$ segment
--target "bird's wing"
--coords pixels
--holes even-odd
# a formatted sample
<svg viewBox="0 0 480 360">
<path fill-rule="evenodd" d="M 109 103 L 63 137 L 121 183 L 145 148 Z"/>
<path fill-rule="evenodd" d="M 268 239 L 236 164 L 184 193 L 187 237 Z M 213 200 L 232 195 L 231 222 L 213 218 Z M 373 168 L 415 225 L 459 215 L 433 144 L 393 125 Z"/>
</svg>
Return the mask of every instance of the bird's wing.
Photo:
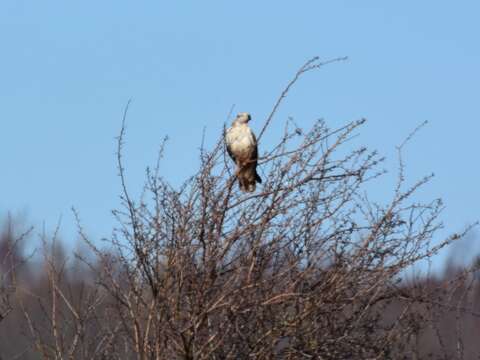
<svg viewBox="0 0 480 360">
<path fill-rule="evenodd" d="M 252 142 L 253 150 L 251 155 L 250 162 L 253 163 L 253 172 L 254 170 L 255 181 L 259 183 L 262 183 L 262 179 L 259 175 L 257 171 L 258 155 L 258 143 L 255 135 L 251 129 L 250 130 L 252 138 Z"/>
<path fill-rule="evenodd" d="M 250 160 L 255 162 L 256 165 L 258 158 L 258 145 L 256 137 L 253 131 L 250 129 L 251 136 L 253 141 L 252 142 L 253 149 L 252 153 L 251 158 Z"/>
<path fill-rule="evenodd" d="M 226 131 L 225 140 L 225 141 L 227 152 L 234 162 L 236 162 L 236 160 L 231 148 L 231 142 L 229 138 L 229 133 L 231 130 L 231 128 L 230 128 Z"/>
</svg>

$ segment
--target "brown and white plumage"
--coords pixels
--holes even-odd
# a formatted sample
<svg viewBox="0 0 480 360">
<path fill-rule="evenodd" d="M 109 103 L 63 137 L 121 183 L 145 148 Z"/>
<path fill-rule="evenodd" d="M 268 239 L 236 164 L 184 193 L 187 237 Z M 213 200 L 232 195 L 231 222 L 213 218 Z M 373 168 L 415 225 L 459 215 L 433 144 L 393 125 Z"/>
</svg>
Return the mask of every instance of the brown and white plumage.
<svg viewBox="0 0 480 360">
<path fill-rule="evenodd" d="M 247 192 L 254 192 L 256 187 L 256 182 L 261 183 L 262 181 L 256 170 L 258 158 L 258 147 L 256 137 L 248 125 L 248 122 L 252 119 L 249 113 L 240 113 L 233 122 L 231 127 L 227 131 L 225 137 L 226 145 L 228 153 L 236 164 L 236 174 L 241 190 Z"/>
</svg>

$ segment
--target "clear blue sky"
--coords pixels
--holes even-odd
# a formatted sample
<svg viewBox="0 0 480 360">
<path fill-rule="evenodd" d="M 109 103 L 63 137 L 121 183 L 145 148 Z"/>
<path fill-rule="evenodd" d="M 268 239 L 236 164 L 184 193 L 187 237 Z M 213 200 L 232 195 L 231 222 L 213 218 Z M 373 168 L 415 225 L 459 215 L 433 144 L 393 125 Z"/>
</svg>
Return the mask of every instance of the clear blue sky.
<svg viewBox="0 0 480 360">
<path fill-rule="evenodd" d="M 315 118 L 324 117 L 333 127 L 363 117 L 369 120 L 358 141 L 388 156 L 390 169 L 395 171 L 394 148 L 420 121 L 429 120 L 431 124 L 417 136 L 406 152 L 407 176 L 411 182 L 425 174 L 436 172 L 436 179 L 418 196 L 425 199 L 443 197 L 447 206 L 443 219 L 449 229 L 457 230 L 480 217 L 480 166 L 479 162 L 480 94 L 480 3 L 476 1 L 290 1 L 90 1 L 40 1 L 2 0 L 0 9 L 0 212 L 26 213 L 29 222 L 54 228 L 59 216 L 63 215 L 62 233 L 70 242 L 75 238 L 70 206 L 77 208 L 89 233 L 96 239 L 108 235 L 114 223 L 109 211 L 118 205 L 119 184 L 116 177 L 114 138 L 118 131 L 124 104 L 133 97 L 127 137 L 126 162 L 130 188 L 135 191 L 140 189 L 144 168 L 154 161 L 158 146 L 165 134 L 171 137 L 163 168 L 165 175 L 176 183 L 197 167 L 197 151 L 204 126 L 210 143 L 218 135 L 232 103 L 237 111 L 250 111 L 254 117 L 253 127 L 258 130 L 284 85 L 307 58 L 318 55 L 325 59 L 347 55 L 350 61 L 331 65 L 303 79 L 284 104 L 276 120 L 279 126 L 287 116 L 293 116 L 300 125 L 308 126 Z M 379 185 L 380 195 L 393 178 L 393 174 Z M 264 146 L 269 144 L 276 132 L 266 133 Z"/>
</svg>

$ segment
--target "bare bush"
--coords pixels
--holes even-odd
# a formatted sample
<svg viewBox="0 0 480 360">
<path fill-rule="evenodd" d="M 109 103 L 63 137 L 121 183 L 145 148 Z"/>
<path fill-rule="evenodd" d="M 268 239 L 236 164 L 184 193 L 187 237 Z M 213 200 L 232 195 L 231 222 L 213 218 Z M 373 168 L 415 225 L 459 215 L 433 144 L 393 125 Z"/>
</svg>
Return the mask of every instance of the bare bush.
<svg viewBox="0 0 480 360">
<path fill-rule="evenodd" d="M 118 166 L 122 188 L 122 208 L 113 212 L 120 224 L 104 249 L 91 241 L 79 226 L 79 232 L 97 258 L 93 259 L 80 258 L 88 267 L 91 280 L 78 283 L 75 292 L 71 287 L 63 261 L 46 256 L 49 294 L 40 301 L 45 317 L 42 330 L 25 312 L 37 350 L 45 358 L 98 359 L 274 359 L 368 359 L 413 358 L 422 356 L 418 341 L 435 322 L 433 311 L 452 311 L 451 301 L 439 292 L 443 284 L 405 287 L 401 276 L 415 264 L 432 258 L 438 251 L 464 234 L 455 234 L 431 247 L 431 240 L 441 225 L 439 218 L 443 205 L 440 200 L 422 204 L 414 200 L 415 192 L 431 178 L 426 177 L 410 185 L 406 184 L 401 156 L 403 145 L 398 148 L 400 157 L 398 179 L 390 201 L 383 204 L 371 202 L 365 192 L 367 185 L 380 177 L 382 158 L 375 151 L 347 146 L 364 123 L 363 119 L 332 129 L 321 119 L 311 129 L 302 129 L 288 120 L 283 135 L 273 147 L 264 151 L 259 161 L 265 181 L 257 193 L 244 195 L 236 189 L 232 165 L 227 159 L 222 135 L 212 149 L 201 148 L 199 170 L 179 187 L 173 187 L 160 173 L 159 164 L 147 171 L 143 195 L 137 201 L 128 192 L 122 158 L 127 107 L 118 141 Z M 277 110 L 291 88 L 302 75 L 325 64 L 314 58 L 301 68 L 279 98 L 260 133 L 259 142 L 271 124 Z M 459 305 L 453 309 L 459 314 L 470 311 L 470 307 Z"/>
</svg>

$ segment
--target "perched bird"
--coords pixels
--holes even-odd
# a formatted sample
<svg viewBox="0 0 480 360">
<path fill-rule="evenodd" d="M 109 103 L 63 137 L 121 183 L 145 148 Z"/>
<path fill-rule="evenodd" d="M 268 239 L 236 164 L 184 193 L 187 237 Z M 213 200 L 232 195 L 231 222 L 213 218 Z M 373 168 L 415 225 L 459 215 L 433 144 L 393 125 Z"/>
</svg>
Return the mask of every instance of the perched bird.
<svg viewBox="0 0 480 360">
<path fill-rule="evenodd" d="M 231 127 L 226 131 L 225 138 L 226 146 L 228 153 L 236 164 L 236 176 L 239 182 L 240 189 L 245 192 L 254 192 L 256 188 L 256 182 L 261 183 L 262 181 L 256 170 L 258 157 L 258 149 L 256 137 L 248 125 L 248 123 L 251 119 L 250 114 L 244 112 L 238 114 Z"/>
</svg>

